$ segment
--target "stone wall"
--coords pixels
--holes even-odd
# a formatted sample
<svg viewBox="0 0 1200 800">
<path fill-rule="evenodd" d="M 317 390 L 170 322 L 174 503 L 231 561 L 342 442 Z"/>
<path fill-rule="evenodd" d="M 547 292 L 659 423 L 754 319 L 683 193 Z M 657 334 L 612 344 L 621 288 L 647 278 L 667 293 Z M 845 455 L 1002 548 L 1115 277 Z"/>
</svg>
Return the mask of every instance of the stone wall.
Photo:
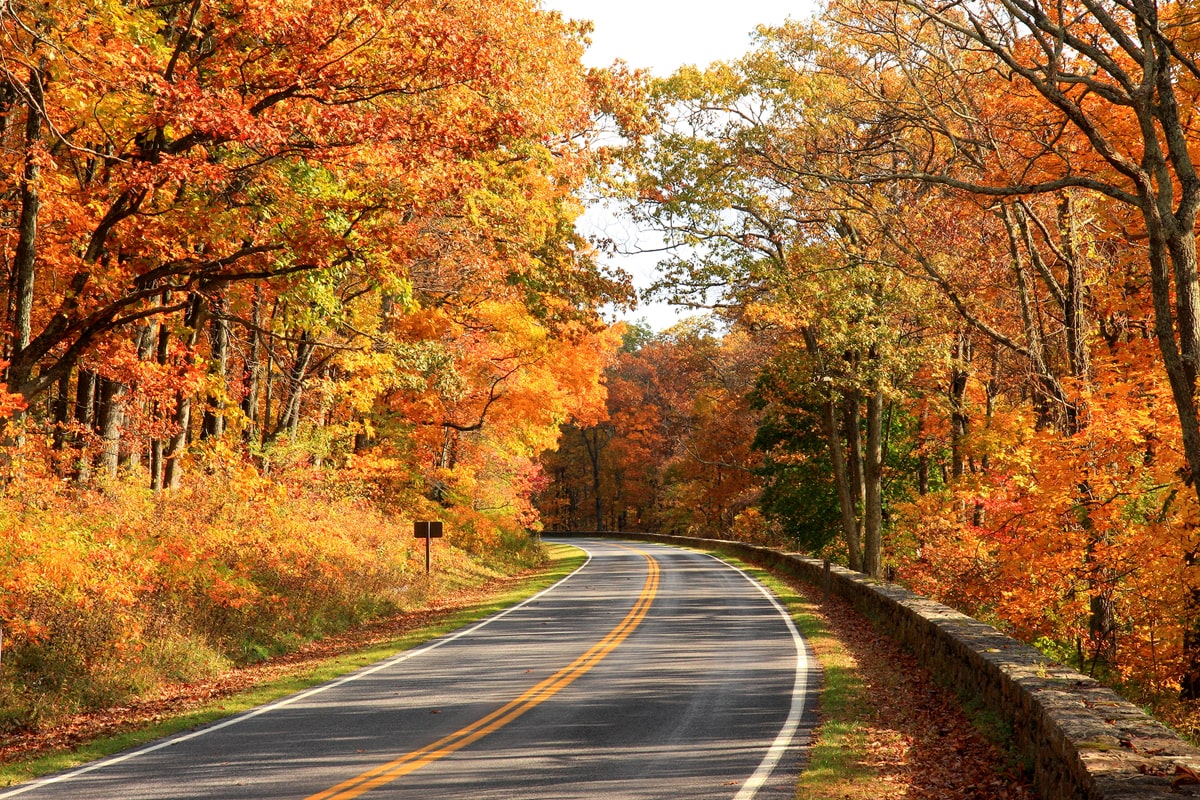
<svg viewBox="0 0 1200 800">
<path fill-rule="evenodd" d="M 1148 800 L 1152 798 L 1200 797 L 1200 786 L 1173 786 L 1178 765 L 1200 772 L 1200 751 L 1098 682 L 1050 661 L 1038 651 L 977 620 L 903 589 L 833 565 L 826 576 L 824 562 L 802 556 L 736 542 L 651 534 L 605 533 L 592 535 L 669 543 L 728 552 L 748 562 L 775 568 L 824 587 L 851 602 L 881 630 L 907 647 L 936 678 L 954 689 L 965 702 L 1000 719 L 1012 733 L 1012 746 L 1031 768 L 1035 784 L 1045 800 Z M 546 533 L 554 538 L 573 534 Z"/>
</svg>

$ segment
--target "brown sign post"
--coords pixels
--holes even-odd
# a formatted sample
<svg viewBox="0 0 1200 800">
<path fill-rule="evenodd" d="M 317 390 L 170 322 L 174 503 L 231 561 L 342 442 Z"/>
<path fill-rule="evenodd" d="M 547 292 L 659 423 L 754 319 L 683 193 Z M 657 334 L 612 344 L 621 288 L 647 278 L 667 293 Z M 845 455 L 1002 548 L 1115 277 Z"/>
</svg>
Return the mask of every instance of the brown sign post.
<svg viewBox="0 0 1200 800">
<path fill-rule="evenodd" d="M 414 534 L 415 538 L 425 539 L 426 544 L 425 563 L 427 575 L 430 571 L 431 559 L 431 540 L 434 538 L 439 538 L 443 537 L 443 523 L 440 521 L 416 521 L 414 524 Z"/>
</svg>

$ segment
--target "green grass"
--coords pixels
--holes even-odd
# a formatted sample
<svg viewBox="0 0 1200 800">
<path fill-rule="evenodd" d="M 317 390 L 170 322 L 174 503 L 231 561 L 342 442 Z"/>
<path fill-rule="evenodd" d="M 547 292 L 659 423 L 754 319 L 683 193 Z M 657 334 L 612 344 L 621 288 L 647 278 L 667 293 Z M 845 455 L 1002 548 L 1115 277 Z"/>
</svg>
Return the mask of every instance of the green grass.
<svg viewBox="0 0 1200 800">
<path fill-rule="evenodd" d="M 0 765 L 0 786 L 7 786 L 70 768 L 180 732 L 232 716 L 331 680 L 415 647 L 516 604 L 551 585 L 581 565 L 587 556 L 582 551 L 570 545 L 547 545 L 550 560 L 547 570 L 499 593 L 485 602 L 461 610 L 433 624 L 411 631 L 397 639 L 327 659 L 300 673 L 259 685 L 247 691 L 216 700 L 202 708 L 120 734 L 91 741 L 77 748 L 53 752 L 30 759 Z"/>
</svg>

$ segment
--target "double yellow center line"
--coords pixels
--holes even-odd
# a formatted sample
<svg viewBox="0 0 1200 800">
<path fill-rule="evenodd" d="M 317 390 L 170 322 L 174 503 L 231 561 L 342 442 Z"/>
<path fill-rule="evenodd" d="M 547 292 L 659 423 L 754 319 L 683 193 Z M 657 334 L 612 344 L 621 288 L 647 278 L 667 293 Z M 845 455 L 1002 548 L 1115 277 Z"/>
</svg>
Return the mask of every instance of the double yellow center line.
<svg viewBox="0 0 1200 800">
<path fill-rule="evenodd" d="M 331 788 L 310 796 L 305 800 L 349 800 L 397 779 L 465 747 L 508 724 L 539 704 L 548 699 L 586 673 L 626 639 L 645 617 L 657 591 L 660 569 L 657 563 L 650 555 L 637 551 L 648 561 L 648 576 L 636 603 L 623 620 L 601 640 L 570 664 L 537 684 L 507 704 L 477 721 L 420 749 L 369 770 Z"/>
</svg>

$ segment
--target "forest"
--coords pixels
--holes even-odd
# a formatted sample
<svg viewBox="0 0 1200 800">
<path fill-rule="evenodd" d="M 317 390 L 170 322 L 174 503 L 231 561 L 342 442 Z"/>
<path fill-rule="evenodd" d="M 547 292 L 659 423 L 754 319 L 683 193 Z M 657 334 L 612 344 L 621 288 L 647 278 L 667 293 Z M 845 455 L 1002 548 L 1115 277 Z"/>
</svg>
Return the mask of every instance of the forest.
<svg viewBox="0 0 1200 800">
<path fill-rule="evenodd" d="M 1149 703 L 1187 734 L 1200 713 L 1200 410 L 1200 289 L 1195 238 L 1200 181 L 1191 153 L 1200 76 L 1200 23 L 1187 3 L 1081 0 L 1046 7 L 1030 0 L 834 0 L 815 18 L 762 29 L 744 58 L 656 78 L 624 67 L 584 68 L 588 27 L 525 0 L 380 0 L 11 0 L 0 5 L 0 345 L 5 381 L 0 403 L 0 731 L 21 728 L 274 652 L 425 599 L 433 589 L 410 539 L 414 519 L 445 520 L 447 556 L 463 574 L 517 570 L 540 560 L 530 530 L 651 530 L 762 542 L 824 556 L 960 608 Z M 629 278 L 575 229 L 585 202 L 603 194 L 672 246 L 649 293 L 697 312 L 666 332 L 611 320 L 637 301 Z"/>
<path fill-rule="evenodd" d="M 521 0 L 489 2 L 487 15 L 470 2 L 188 0 L 180 2 L 68 0 L 0 3 L 0 247 L 3 264 L 3 423 L 0 465 L 0 730 L 25 727 L 278 652 L 360 620 L 425 603 L 439 583 L 529 568 L 543 557 L 528 537 L 540 453 L 554 445 L 564 422 L 588 425 L 603 414 L 602 366 L 620 338 L 597 313 L 603 304 L 631 301 L 628 278 L 602 268 L 574 227 L 583 182 L 599 162 L 594 140 L 603 125 L 638 113 L 632 76 L 582 67 L 585 28 Z M 442 519 L 452 532 L 438 558 L 449 579 L 426 578 L 411 522 Z"/>
<path fill-rule="evenodd" d="M 1195 234 L 1200 187 L 1195 161 L 1200 25 L 1190 4 L 1145 2 L 832 0 L 815 19 L 759 28 L 754 49 L 736 61 L 683 69 L 648 86 L 646 131 L 631 132 L 607 174 L 604 189 L 671 246 L 653 291 L 660 297 L 707 313 L 664 333 L 631 328 L 606 376 L 608 415 L 596 424 L 567 426 L 560 449 L 545 459 L 550 485 L 537 498 L 549 529 L 643 529 L 758 541 L 822 555 L 960 608 L 1119 688 L 1193 735 L 1200 684 L 1199 421 L 1196 397 L 1200 306 Z"/>
</svg>

